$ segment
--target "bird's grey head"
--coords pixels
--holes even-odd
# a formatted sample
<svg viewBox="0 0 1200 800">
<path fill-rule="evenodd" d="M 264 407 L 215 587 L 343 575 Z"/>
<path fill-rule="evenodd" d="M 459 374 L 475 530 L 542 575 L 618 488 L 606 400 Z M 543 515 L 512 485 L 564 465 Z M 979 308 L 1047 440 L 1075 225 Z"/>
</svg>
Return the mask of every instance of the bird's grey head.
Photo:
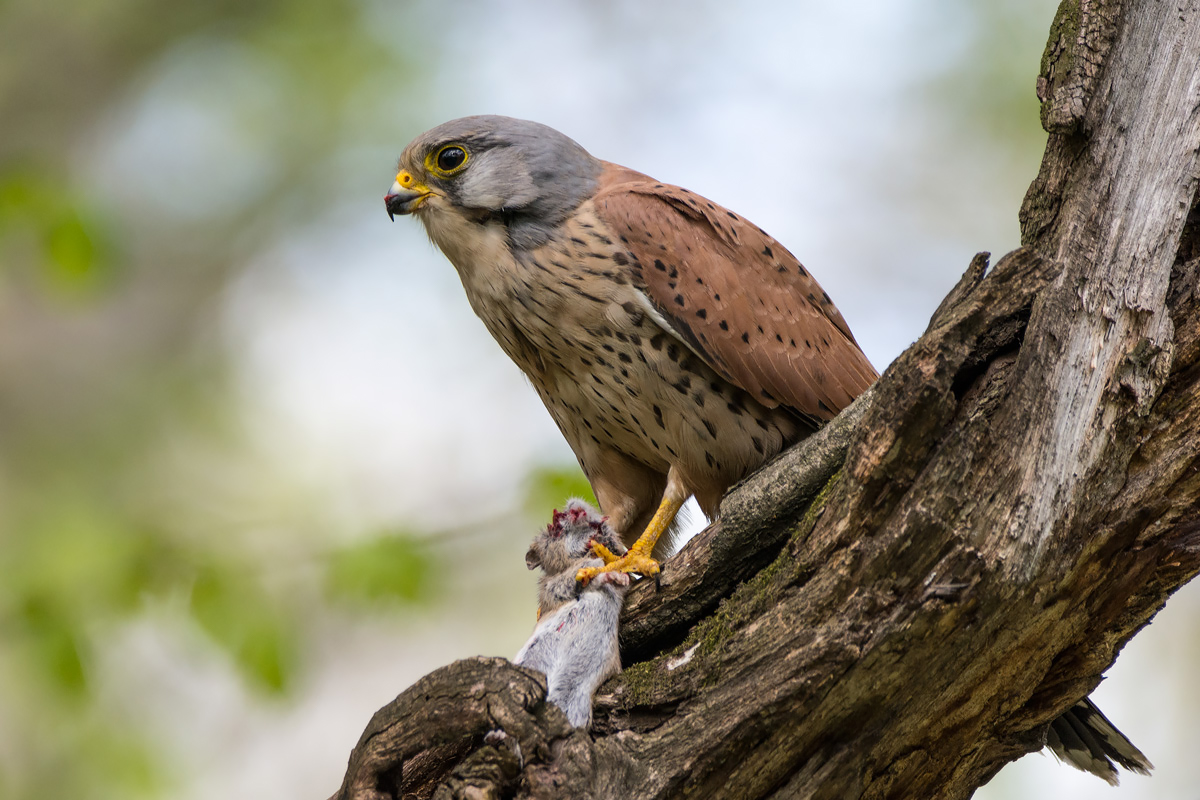
<svg viewBox="0 0 1200 800">
<path fill-rule="evenodd" d="M 585 199 L 594 193 L 601 163 L 570 138 L 543 124 L 500 116 L 471 116 L 447 122 L 418 136 L 403 150 L 395 182 L 385 201 L 390 214 L 416 213 L 432 231 L 430 215 L 457 212 L 480 224 L 499 223 L 506 225 L 512 247 L 529 250 L 546 242 L 556 227 Z"/>
</svg>

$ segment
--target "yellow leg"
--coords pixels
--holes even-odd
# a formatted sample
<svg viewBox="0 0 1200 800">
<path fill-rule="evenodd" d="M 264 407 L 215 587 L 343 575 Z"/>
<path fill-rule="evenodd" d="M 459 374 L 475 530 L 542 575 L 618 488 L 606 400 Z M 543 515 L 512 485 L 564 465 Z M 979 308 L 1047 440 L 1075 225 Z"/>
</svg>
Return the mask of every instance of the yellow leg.
<svg viewBox="0 0 1200 800">
<path fill-rule="evenodd" d="M 604 566 L 579 569 L 576 575 L 577 582 L 585 585 L 602 572 L 617 571 L 627 573 L 638 573 L 648 577 L 659 572 L 659 564 L 650 555 L 659 538 L 670 526 L 689 494 L 677 480 L 669 480 L 667 490 L 658 509 L 645 530 L 623 556 L 617 557 L 605 548 L 600 553 L 594 546 L 593 551 L 606 562 Z"/>
</svg>

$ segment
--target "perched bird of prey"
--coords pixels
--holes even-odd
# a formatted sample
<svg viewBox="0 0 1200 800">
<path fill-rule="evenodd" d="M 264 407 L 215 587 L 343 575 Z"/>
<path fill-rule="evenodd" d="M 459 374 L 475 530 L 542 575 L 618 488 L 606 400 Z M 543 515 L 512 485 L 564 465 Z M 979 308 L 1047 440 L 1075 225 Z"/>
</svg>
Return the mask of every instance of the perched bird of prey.
<svg viewBox="0 0 1200 800">
<path fill-rule="evenodd" d="M 525 373 L 575 453 L 612 528 L 633 546 L 602 569 L 655 574 L 654 547 L 690 495 L 710 518 L 726 490 L 789 444 L 805 437 L 847 405 L 878 377 L 828 295 L 786 248 L 748 220 L 692 192 L 593 157 L 576 142 L 545 125 L 498 116 L 477 116 L 451 121 L 418 136 L 404 151 L 386 204 L 389 214 L 413 214 L 456 268 L 473 309 L 505 351 Z M 579 576 L 585 582 L 597 572 L 585 569 Z"/>
<path fill-rule="evenodd" d="M 777 241 L 743 217 L 690 191 L 593 157 L 572 139 L 542 124 L 497 116 L 474 116 L 448 122 L 417 137 L 402 153 L 395 182 L 385 199 L 388 214 L 414 214 L 457 270 L 473 310 L 532 383 L 577 457 L 612 528 L 625 541 L 640 533 L 624 557 L 594 548 L 609 564 L 580 570 L 576 579 L 586 583 L 602 570 L 656 574 L 655 544 L 691 495 L 711 518 L 727 488 L 843 409 L 878 377 L 834 304 L 801 263 Z M 1116 783 L 1116 763 L 1141 773 L 1151 768 L 1149 761 L 1085 698 L 1051 725 L 1047 744 L 1064 761 Z"/>
</svg>

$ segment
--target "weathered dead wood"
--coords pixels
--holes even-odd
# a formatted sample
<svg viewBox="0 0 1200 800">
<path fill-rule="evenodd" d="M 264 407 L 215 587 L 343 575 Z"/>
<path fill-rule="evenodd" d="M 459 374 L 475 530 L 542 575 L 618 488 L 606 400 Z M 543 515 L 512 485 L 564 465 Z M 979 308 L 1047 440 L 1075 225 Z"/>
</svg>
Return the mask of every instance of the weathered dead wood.
<svg viewBox="0 0 1200 800">
<path fill-rule="evenodd" d="M 1200 566 L 1200 216 L 1195 202 L 1200 130 L 1200 6 L 1151 0 L 1064 3 L 1054 24 L 1039 87 L 1050 137 L 1044 162 L 1022 209 L 1023 244 L 986 274 L 980 257 L 936 313 L 926 334 L 891 365 L 870 393 L 828 428 L 735 489 L 722 506 L 722 520 L 666 565 L 660 586 L 640 585 L 630 596 L 622 631 L 628 670 L 601 689 L 593 734 L 569 730 L 560 712 L 544 703 L 544 681 L 497 658 L 463 661 L 429 675 L 377 714 L 353 754 L 339 798 L 430 797 L 967 797 L 1009 760 L 1042 746 L 1046 724 L 1093 688 L 1120 648 Z"/>
</svg>

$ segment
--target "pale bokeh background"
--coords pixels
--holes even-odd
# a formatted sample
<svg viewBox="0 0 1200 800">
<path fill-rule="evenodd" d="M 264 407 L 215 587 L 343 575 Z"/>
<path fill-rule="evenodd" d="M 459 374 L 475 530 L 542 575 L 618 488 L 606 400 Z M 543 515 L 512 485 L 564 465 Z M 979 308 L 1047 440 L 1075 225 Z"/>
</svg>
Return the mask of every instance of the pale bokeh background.
<svg viewBox="0 0 1200 800">
<path fill-rule="evenodd" d="M 500 112 L 557 126 L 597 155 L 694 189 L 746 215 L 789 246 L 821 280 L 880 369 L 913 340 L 977 249 L 1004 254 L 1018 243 L 1016 212 L 1044 146 L 1032 84 L 1055 5 L 1047 0 L 820 3 L 282 0 L 254 3 L 128 0 L 9 1 L 0 17 L 0 798 L 325 798 L 339 783 L 348 753 L 372 712 L 421 675 L 462 655 L 515 653 L 530 629 L 534 584 L 521 559 L 533 530 L 579 481 L 572 456 L 531 390 L 471 314 L 453 271 L 410 219 L 389 224 L 381 202 L 403 144 L 420 131 L 458 115 Z M 1190 586 L 1127 649 L 1096 696 L 1103 709 L 1159 766 L 1154 780 L 1131 776 L 1118 791 L 1037 754 L 1006 768 L 979 797 L 1196 798 L 1200 590 Z"/>
</svg>

